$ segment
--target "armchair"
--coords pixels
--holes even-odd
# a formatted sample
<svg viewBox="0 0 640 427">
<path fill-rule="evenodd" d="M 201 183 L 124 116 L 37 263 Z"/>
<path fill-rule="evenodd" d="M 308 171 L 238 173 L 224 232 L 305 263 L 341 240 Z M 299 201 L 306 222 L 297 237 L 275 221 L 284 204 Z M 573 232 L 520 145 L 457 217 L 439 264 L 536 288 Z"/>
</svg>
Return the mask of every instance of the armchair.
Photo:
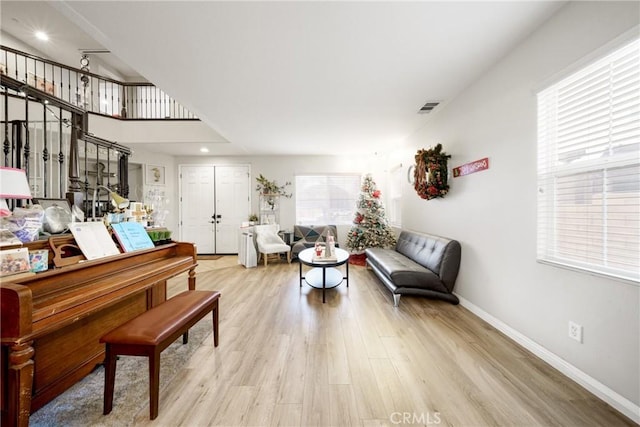
<svg viewBox="0 0 640 427">
<path fill-rule="evenodd" d="M 291 263 L 291 247 L 284 242 L 278 234 L 279 228 L 279 224 L 271 224 L 267 225 L 257 225 L 253 228 L 256 234 L 256 243 L 258 247 L 259 257 L 264 257 L 264 261 L 265 267 L 268 263 L 269 255 L 275 255 L 279 258 L 280 253 L 286 253 L 287 257 L 287 262 Z"/>
</svg>

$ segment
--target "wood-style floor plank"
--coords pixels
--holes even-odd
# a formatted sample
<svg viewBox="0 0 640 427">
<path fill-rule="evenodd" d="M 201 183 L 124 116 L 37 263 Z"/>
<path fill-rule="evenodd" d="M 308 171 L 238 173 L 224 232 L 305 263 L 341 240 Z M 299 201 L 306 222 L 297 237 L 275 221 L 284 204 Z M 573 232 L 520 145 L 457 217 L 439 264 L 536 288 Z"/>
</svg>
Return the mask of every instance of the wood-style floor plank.
<svg viewBox="0 0 640 427">
<path fill-rule="evenodd" d="M 323 304 L 321 291 L 299 284 L 297 263 L 275 263 L 250 269 L 238 265 L 236 257 L 227 256 L 217 260 L 199 262 L 196 288 L 220 290 L 220 345 L 214 348 L 211 334 L 201 343 L 188 343 L 198 347 L 188 363 L 161 391 L 159 416 L 153 423 L 148 420 L 148 405 L 136 414 L 135 425 L 188 426 L 396 426 L 400 425 L 505 426 L 633 426 L 630 421 L 462 307 L 423 298 L 403 297 L 399 307 L 394 307 L 390 294 L 368 269 L 350 265 L 350 287 L 343 285 L 326 292 L 327 303 Z M 169 281 L 169 296 L 186 289 L 185 277 Z"/>
</svg>

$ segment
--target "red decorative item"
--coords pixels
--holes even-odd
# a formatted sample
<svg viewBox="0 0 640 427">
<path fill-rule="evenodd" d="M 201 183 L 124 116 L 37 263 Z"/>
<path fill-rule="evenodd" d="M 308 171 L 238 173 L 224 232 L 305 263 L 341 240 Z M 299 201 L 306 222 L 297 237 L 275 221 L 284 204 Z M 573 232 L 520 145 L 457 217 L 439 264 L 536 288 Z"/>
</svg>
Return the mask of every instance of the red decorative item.
<svg viewBox="0 0 640 427">
<path fill-rule="evenodd" d="M 366 254 L 362 253 L 363 254 L 350 254 L 349 259 L 349 264 L 362 266 L 366 266 Z"/>
<path fill-rule="evenodd" d="M 477 160 L 457 167 L 453 169 L 453 177 L 458 177 L 468 175 L 480 171 L 485 170 L 489 168 L 489 158 L 482 158 L 484 159 Z"/>
<path fill-rule="evenodd" d="M 372 194 L 373 197 L 375 198 L 379 198 L 381 194 L 380 190 L 375 190 Z"/>
</svg>

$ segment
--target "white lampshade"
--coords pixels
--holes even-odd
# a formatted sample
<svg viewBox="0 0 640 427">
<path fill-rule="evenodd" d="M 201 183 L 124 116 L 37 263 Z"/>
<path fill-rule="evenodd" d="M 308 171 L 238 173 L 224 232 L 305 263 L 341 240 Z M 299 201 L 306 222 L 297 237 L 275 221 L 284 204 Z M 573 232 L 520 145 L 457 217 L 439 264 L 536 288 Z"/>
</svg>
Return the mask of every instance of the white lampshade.
<svg viewBox="0 0 640 427">
<path fill-rule="evenodd" d="M 0 167 L 0 198 L 11 199 L 30 199 L 32 198 L 25 170 L 21 169 L 5 167 Z"/>
<path fill-rule="evenodd" d="M 21 169 L 5 167 L 0 167 L 0 216 L 9 216 L 11 213 L 4 199 L 30 199 L 32 198 L 28 182 L 25 171 Z"/>
</svg>

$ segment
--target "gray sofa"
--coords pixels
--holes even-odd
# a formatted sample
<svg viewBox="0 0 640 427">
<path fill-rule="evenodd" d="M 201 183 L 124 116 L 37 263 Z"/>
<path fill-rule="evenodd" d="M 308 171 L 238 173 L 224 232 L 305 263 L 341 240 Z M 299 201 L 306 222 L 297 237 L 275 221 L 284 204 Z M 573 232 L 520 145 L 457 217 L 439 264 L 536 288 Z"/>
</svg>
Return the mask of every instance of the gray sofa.
<svg viewBox="0 0 640 427">
<path fill-rule="evenodd" d="M 398 306 L 401 295 L 417 295 L 445 300 L 457 305 L 460 301 L 452 292 L 459 270 L 461 255 L 461 247 L 458 241 L 436 236 L 403 230 L 398 238 L 395 249 L 373 248 L 366 249 L 367 264 L 392 293 L 394 300 L 394 305 Z"/>
<path fill-rule="evenodd" d="M 297 258 L 299 253 L 306 248 L 314 247 L 316 241 L 320 236 L 324 236 L 329 229 L 337 241 L 338 237 L 336 225 L 326 225 L 312 226 L 294 225 L 292 248 L 291 253 L 293 259 Z M 338 246 L 337 242 L 335 246 Z"/>
</svg>

